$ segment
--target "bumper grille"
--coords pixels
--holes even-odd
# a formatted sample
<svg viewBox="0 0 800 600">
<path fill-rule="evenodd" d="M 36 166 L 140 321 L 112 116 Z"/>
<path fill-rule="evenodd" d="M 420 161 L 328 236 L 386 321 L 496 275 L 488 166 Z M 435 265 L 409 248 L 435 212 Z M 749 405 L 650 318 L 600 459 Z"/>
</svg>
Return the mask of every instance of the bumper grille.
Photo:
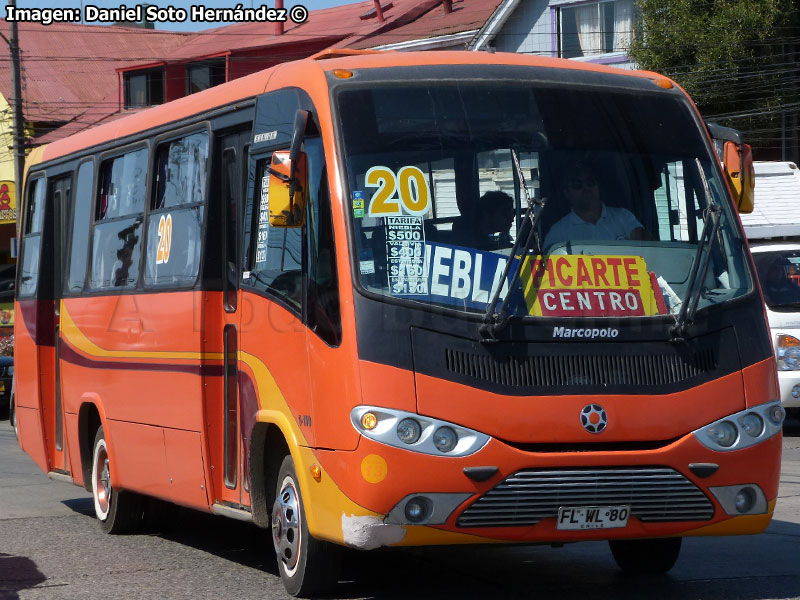
<svg viewBox="0 0 800 600">
<path fill-rule="evenodd" d="M 559 507 L 630 505 L 632 514 L 644 522 L 701 521 L 711 519 L 715 510 L 709 498 L 692 482 L 673 469 L 665 467 L 632 467 L 600 469 L 545 469 L 520 471 L 507 478 L 468 507 L 458 518 L 457 525 L 461 527 L 488 527 L 532 525 L 543 519 L 557 517 Z"/>
</svg>

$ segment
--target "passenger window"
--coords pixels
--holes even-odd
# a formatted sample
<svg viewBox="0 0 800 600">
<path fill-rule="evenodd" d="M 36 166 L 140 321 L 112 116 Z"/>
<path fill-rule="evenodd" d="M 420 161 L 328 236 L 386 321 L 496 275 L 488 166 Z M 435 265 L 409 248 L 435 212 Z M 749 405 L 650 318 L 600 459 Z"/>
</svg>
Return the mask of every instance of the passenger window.
<svg viewBox="0 0 800 600">
<path fill-rule="evenodd" d="M 144 281 L 145 287 L 184 287 L 194 285 L 199 272 L 201 254 L 209 143 L 207 131 L 203 131 L 159 145 L 156 152 L 156 179 L 154 183 L 154 197 L 148 217 L 146 263 Z"/>
<path fill-rule="evenodd" d="M 199 132 L 159 146 L 157 152 L 157 162 L 154 209 L 167 208 L 181 205 L 203 203 L 207 178 L 208 132 Z"/>
<path fill-rule="evenodd" d="M 99 186 L 93 238 L 90 288 L 94 290 L 117 289 L 130 289 L 135 287 L 138 281 L 141 250 L 141 233 L 143 218 L 144 200 L 146 193 L 147 149 L 143 148 L 105 161 L 101 164 L 99 172 Z"/>
<path fill-rule="evenodd" d="M 68 263 L 67 292 L 79 292 L 83 290 L 86 276 L 86 265 L 90 235 L 93 180 L 94 172 L 94 166 L 92 162 L 83 162 L 78 169 L 76 194 L 74 200 L 74 212 L 72 226 L 71 245 Z"/>
<path fill-rule="evenodd" d="M 268 202 L 269 173 L 267 169 L 270 163 L 271 157 L 257 160 L 256 167 L 255 194 L 251 203 L 253 224 L 252 248 L 249 277 L 245 282 L 259 290 L 271 292 L 278 295 L 299 311 L 302 303 L 302 228 L 274 228 L 269 225 Z"/>
<path fill-rule="evenodd" d="M 19 297 L 29 297 L 35 294 L 37 287 L 40 259 L 41 243 L 41 234 L 43 226 L 44 209 L 45 203 L 46 181 L 43 177 L 32 181 L 28 189 L 28 201 L 26 213 L 25 232 L 22 241 L 22 266 L 20 270 Z"/>
<path fill-rule="evenodd" d="M 100 188 L 97 211 L 97 220 L 112 219 L 143 212 L 146 189 L 147 159 L 147 149 L 143 148 L 103 162 L 100 172 Z"/>
</svg>

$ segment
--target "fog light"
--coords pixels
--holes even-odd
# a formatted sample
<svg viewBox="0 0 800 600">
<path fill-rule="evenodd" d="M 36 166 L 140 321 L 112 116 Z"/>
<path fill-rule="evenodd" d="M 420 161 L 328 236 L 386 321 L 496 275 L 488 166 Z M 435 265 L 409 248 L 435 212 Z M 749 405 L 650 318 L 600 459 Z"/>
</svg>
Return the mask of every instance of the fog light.
<svg viewBox="0 0 800 600">
<path fill-rule="evenodd" d="M 742 417 L 739 422 L 742 429 L 748 436 L 755 438 L 760 436 L 764 430 L 764 423 L 760 416 L 754 412 L 750 412 Z"/>
<path fill-rule="evenodd" d="M 738 435 L 735 425 L 729 421 L 723 421 L 708 429 L 709 436 L 718 444 L 723 447 L 730 447 L 736 442 Z"/>
<path fill-rule="evenodd" d="M 746 513 L 753 509 L 756 499 L 756 495 L 753 489 L 749 487 L 744 487 L 735 495 L 735 508 L 740 513 Z"/>
<path fill-rule="evenodd" d="M 433 443 L 439 451 L 444 453 L 449 452 L 454 449 L 457 443 L 458 439 L 457 435 L 454 430 L 449 427 L 440 427 L 434 432 L 433 439 Z"/>
<path fill-rule="evenodd" d="M 417 523 L 424 521 L 430 516 L 431 510 L 431 503 L 426 497 L 418 496 L 409 500 L 406 504 L 404 512 L 406 517 L 410 522 Z"/>
<path fill-rule="evenodd" d="M 782 423 L 786 416 L 786 412 L 782 405 L 778 404 L 773 404 L 768 410 L 768 417 L 774 424 L 779 425 Z"/>
<path fill-rule="evenodd" d="M 378 421 L 376 415 L 370 412 L 367 412 L 362 416 L 361 421 L 362 426 L 367 430 L 373 430 L 377 425 Z"/>
<path fill-rule="evenodd" d="M 792 387 L 791 393 L 792 397 L 796 399 L 800 398 L 800 385 L 796 385 Z"/>
<path fill-rule="evenodd" d="M 418 441 L 421 435 L 421 426 L 415 419 L 409 418 L 401 420 L 397 427 L 397 437 L 403 442 L 407 444 L 412 444 Z"/>
</svg>

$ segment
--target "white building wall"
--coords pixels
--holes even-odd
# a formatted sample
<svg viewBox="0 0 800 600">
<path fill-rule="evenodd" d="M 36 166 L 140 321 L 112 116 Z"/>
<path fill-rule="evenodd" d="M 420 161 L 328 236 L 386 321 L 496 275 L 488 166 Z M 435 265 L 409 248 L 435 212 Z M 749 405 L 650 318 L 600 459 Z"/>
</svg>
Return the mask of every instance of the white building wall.
<svg viewBox="0 0 800 600">
<path fill-rule="evenodd" d="M 495 39 L 494 45 L 498 51 L 548 56 L 552 56 L 552 35 L 551 12 L 548 6 L 548 0 L 521 0 L 516 9 L 503 26 Z"/>
</svg>

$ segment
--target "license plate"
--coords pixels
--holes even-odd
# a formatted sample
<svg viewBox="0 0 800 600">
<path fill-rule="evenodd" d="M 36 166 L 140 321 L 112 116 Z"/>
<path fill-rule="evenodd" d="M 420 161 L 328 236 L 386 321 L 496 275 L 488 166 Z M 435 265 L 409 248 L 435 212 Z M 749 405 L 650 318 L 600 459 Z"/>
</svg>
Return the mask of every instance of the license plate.
<svg viewBox="0 0 800 600">
<path fill-rule="evenodd" d="M 568 507 L 560 507 L 557 519 L 557 530 L 578 530 L 599 529 L 618 528 L 626 526 L 630 512 L 630 506 L 621 506 Z"/>
</svg>

